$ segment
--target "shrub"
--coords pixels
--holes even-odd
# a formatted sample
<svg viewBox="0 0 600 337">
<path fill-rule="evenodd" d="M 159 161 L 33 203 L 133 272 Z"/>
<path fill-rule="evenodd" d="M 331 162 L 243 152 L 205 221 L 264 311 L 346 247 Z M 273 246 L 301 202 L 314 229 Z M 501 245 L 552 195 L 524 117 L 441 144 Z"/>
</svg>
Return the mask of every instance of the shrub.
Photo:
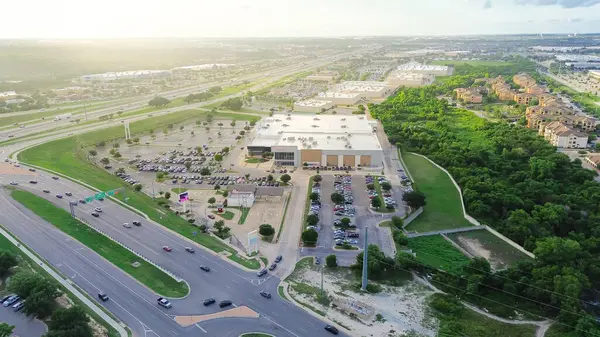
<svg viewBox="0 0 600 337">
<path fill-rule="evenodd" d="M 263 224 L 259 226 L 259 234 L 263 236 L 271 236 L 275 234 L 275 229 L 269 224 Z"/>
<path fill-rule="evenodd" d="M 325 260 L 326 262 L 326 266 L 329 267 L 334 268 L 332 267 L 337 267 L 337 258 L 335 254 L 330 254 L 332 255 L 328 255 Z"/>
<path fill-rule="evenodd" d="M 303 232 L 301 236 L 302 236 L 302 240 L 304 244 L 304 245 L 311 246 L 315 245 L 317 241 L 318 237 L 318 233 L 314 230 L 312 229 L 308 229 Z"/>
</svg>

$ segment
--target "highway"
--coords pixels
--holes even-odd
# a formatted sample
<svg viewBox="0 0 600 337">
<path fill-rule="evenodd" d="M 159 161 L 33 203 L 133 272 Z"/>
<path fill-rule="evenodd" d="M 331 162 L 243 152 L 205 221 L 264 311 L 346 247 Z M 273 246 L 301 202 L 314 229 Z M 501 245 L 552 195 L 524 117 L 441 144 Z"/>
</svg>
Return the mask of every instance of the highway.
<svg viewBox="0 0 600 337">
<path fill-rule="evenodd" d="M 173 308 L 167 310 L 156 305 L 157 295 L 86 247 L 69 237 L 10 198 L 6 189 L 0 191 L 0 222 L 27 245 L 46 259 L 85 291 L 95 298 L 100 291 L 106 292 L 112 300 L 100 303 L 131 327 L 137 336 L 224 336 L 226 332 L 233 336 L 248 331 L 261 331 L 283 336 L 330 336 L 323 328 L 325 323 L 277 295 L 280 269 L 259 279 L 255 273 L 237 268 L 222 257 L 206 251 L 160 225 L 147 220 L 109 200 L 75 206 L 77 216 L 89 222 L 160 265 L 183 278 L 190 285 L 191 291 L 186 298 L 172 300 Z M 28 174 L 3 175 L 1 183 L 6 184 L 11 181 L 18 181 L 18 187 L 36 194 L 67 210 L 69 200 L 78 200 L 96 193 L 66 179 L 53 180 L 50 174 L 38 171 L 39 175 L 33 178 Z M 246 306 L 260 314 L 260 318 L 220 318 L 183 328 L 173 320 L 173 316 L 201 315 L 222 311 L 215 305 L 204 307 L 201 301 L 212 296 L 218 301 L 228 299 L 238 306 Z M 141 220 L 142 227 L 124 228 L 122 223 Z M 94 207 L 102 207 L 103 211 L 98 219 L 89 215 Z M 259 296 L 259 290 L 268 290 L 273 296 L 270 300 Z M 72 197 L 57 198 L 55 194 L 68 192 L 74 193 Z M 190 254 L 183 249 L 187 246 L 195 246 L 196 254 Z M 199 265 L 211 266 L 211 271 L 207 273 L 200 270 Z M 169 253 L 162 251 L 163 244 L 172 247 L 173 251 Z M 38 184 L 29 184 L 30 179 L 38 180 Z M 43 189 L 49 189 L 51 193 L 42 193 Z"/>
</svg>

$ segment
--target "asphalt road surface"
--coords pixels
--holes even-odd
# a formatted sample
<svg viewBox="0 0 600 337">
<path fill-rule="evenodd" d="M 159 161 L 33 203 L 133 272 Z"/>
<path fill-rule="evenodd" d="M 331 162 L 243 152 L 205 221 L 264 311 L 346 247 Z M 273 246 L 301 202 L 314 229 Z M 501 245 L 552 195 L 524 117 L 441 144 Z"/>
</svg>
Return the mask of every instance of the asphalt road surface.
<svg viewBox="0 0 600 337">
<path fill-rule="evenodd" d="M 76 214 L 135 250 L 184 279 L 190 285 L 191 293 L 183 299 L 172 299 L 173 309 L 167 310 L 156 305 L 157 295 L 78 242 L 72 239 L 10 198 L 4 189 L 0 194 L 0 223 L 77 284 L 95 299 L 99 291 L 106 292 L 112 299 L 102 304 L 133 329 L 138 336 L 226 336 L 228 332 L 232 336 L 247 331 L 261 331 L 271 333 L 277 336 L 330 336 L 323 328 L 325 323 L 277 296 L 278 270 L 259 279 L 255 273 L 239 269 L 220 256 L 216 256 L 197 247 L 195 254 L 186 253 L 184 247 L 194 245 L 173 233 L 108 200 L 76 206 Z M 50 174 L 39 171 L 40 175 L 34 178 L 39 184 L 29 184 L 30 175 L 5 175 L 3 183 L 8 183 L 8 179 L 19 182 L 19 188 L 33 192 L 68 210 L 69 200 L 79 200 L 95 193 L 66 179 L 52 180 Z M 203 307 L 202 300 L 213 296 L 217 301 L 228 299 L 238 306 L 244 305 L 261 314 L 260 319 L 236 318 L 222 318 L 183 328 L 173 321 L 173 315 L 201 315 L 220 311 L 217 306 Z M 121 224 L 135 220 L 143 221 L 141 227 L 124 228 Z M 103 211 L 98 219 L 89 215 L 94 207 L 102 207 Z M 273 294 L 272 299 L 266 300 L 259 295 L 259 290 L 267 290 Z M 67 191 L 73 193 L 72 197 L 55 198 L 56 193 L 63 194 Z M 208 274 L 199 269 L 200 264 L 212 267 Z M 169 254 L 161 249 L 166 244 L 174 250 Z M 42 189 L 49 189 L 51 193 L 43 193 Z"/>
<path fill-rule="evenodd" d="M 0 322 L 4 322 L 14 326 L 13 335 L 25 337 L 40 337 L 48 331 L 47 326 L 41 321 L 27 316 L 21 311 L 15 312 L 12 306 L 6 307 L 0 306 Z"/>
</svg>

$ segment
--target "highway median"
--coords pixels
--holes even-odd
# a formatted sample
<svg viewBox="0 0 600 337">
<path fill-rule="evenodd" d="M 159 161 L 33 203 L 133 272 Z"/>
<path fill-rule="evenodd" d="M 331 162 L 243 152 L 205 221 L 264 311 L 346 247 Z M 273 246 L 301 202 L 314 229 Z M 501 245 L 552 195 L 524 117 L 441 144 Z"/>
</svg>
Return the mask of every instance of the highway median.
<svg viewBox="0 0 600 337">
<path fill-rule="evenodd" d="M 155 292 L 166 297 L 178 298 L 186 296 L 189 292 L 189 288 L 186 282 L 179 282 L 155 266 L 145 261 L 120 245 L 81 222 L 71 217 L 70 213 L 56 206 L 45 199 L 23 190 L 12 190 L 11 197 L 54 226 L 83 244 Z M 132 266 L 137 261 L 138 267 Z"/>
</svg>

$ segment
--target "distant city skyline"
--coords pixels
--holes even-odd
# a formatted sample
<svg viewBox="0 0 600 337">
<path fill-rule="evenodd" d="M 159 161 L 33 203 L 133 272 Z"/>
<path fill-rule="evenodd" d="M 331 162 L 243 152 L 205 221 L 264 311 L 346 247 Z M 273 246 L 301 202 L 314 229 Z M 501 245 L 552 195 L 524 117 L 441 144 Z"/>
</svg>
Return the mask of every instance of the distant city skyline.
<svg viewBox="0 0 600 337">
<path fill-rule="evenodd" d="M 119 0 L 108 0 L 93 3 L 77 0 L 4 0 L 2 6 L 4 15 L 0 23 L 0 39 L 41 38 L 60 39 L 97 38 L 176 37 L 287 37 L 409 35 L 448 35 L 570 33 L 582 34 L 600 32 L 600 0 L 367 0 L 305 0 L 301 1 L 271 0 L 229 0 L 217 1 L 195 0 Z"/>
</svg>

